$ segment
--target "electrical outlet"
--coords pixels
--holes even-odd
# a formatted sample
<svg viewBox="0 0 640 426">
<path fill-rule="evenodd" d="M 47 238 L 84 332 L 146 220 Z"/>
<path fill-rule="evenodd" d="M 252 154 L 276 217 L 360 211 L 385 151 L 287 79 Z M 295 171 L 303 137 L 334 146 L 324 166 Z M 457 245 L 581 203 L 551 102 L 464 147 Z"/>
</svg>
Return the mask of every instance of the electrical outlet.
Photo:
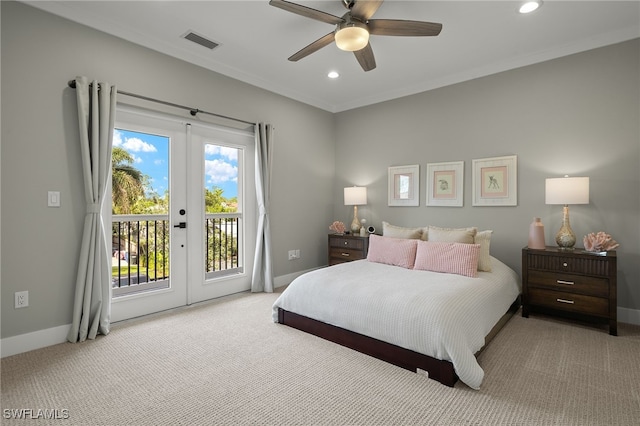
<svg viewBox="0 0 640 426">
<path fill-rule="evenodd" d="M 288 260 L 292 260 L 299 259 L 300 257 L 300 250 L 298 249 L 296 250 L 289 250 L 288 253 Z"/>
<path fill-rule="evenodd" d="M 20 292 L 16 292 L 15 295 L 15 308 L 21 308 L 28 307 L 29 305 L 29 296 L 28 291 L 22 291 Z"/>
</svg>

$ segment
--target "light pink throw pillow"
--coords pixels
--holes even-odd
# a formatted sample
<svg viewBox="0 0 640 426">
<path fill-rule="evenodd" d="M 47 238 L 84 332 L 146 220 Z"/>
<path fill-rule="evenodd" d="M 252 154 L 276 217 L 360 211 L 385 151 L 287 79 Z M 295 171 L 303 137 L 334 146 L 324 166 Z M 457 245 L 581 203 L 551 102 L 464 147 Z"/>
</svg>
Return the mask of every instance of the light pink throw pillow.
<svg viewBox="0 0 640 426">
<path fill-rule="evenodd" d="M 414 269 L 456 274 L 471 277 L 477 277 L 478 263 L 480 248 L 480 244 L 471 244 L 451 242 L 441 242 L 419 241 L 417 248 Z"/>
<path fill-rule="evenodd" d="M 369 245 L 367 261 L 386 264 L 403 267 L 408 269 L 412 269 L 414 265 L 418 240 L 414 239 L 404 239 L 387 237 L 371 234 L 369 237 Z"/>
</svg>

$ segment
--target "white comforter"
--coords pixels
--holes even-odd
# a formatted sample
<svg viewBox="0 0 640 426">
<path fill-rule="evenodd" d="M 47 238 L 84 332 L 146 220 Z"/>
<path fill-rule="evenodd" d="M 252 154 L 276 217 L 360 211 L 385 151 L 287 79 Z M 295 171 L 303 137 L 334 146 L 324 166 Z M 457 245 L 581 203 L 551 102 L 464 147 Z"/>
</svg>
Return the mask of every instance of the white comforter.
<svg viewBox="0 0 640 426">
<path fill-rule="evenodd" d="M 484 345 L 486 336 L 520 293 L 519 277 L 513 270 L 498 260 L 492 257 L 492 272 L 479 272 L 477 279 L 458 275 L 414 270 L 361 260 L 312 271 L 295 279 L 273 305 L 273 321 L 277 322 L 279 308 L 340 327 L 439 359 L 451 361 L 460 380 L 473 389 L 480 389 L 484 374 L 474 355 Z"/>
</svg>

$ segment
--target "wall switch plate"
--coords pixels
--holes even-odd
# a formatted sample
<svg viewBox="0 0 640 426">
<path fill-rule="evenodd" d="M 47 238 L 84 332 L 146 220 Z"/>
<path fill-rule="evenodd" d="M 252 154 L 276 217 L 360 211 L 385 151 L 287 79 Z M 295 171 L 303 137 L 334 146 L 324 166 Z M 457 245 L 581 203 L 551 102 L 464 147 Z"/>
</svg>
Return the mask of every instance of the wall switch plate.
<svg viewBox="0 0 640 426">
<path fill-rule="evenodd" d="M 15 309 L 28 307 L 29 303 L 29 295 L 28 291 L 22 291 L 20 292 L 16 292 L 15 295 Z"/>
<path fill-rule="evenodd" d="M 60 207 L 60 192 L 58 191 L 49 191 L 48 194 L 48 207 Z"/>
</svg>

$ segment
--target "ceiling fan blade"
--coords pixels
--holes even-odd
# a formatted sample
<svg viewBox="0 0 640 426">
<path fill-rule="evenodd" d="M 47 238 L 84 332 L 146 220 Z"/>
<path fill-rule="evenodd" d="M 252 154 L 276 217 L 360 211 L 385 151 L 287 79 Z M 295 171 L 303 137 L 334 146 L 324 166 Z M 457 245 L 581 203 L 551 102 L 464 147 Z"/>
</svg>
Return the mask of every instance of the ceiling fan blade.
<svg viewBox="0 0 640 426">
<path fill-rule="evenodd" d="M 376 64 L 374 54 L 369 42 L 364 48 L 358 51 L 354 51 L 354 54 L 357 60 L 365 72 L 372 70 L 376 68 Z"/>
<path fill-rule="evenodd" d="M 296 14 L 309 18 L 330 24 L 336 25 L 344 21 L 342 18 L 298 4 L 283 0 L 270 0 L 269 4 L 276 7 L 287 11 Z"/>
<path fill-rule="evenodd" d="M 370 34 L 376 35 L 393 36 L 436 36 L 441 32 L 442 24 L 436 23 L 418 21 L 383 19 L 374 19 L 367 22 Z"/>
<path fill-rule="evenodd" d="M 384 0 L 355 0 L 353 5 L 351 9 L 353 17 L 357 18 L 364 22 L 370 19 L 382 4 Z"/>
<path fill-rule="evenodd" d="M 330 44 L 335 40 L 335 32 L 329 33 L 305 47 L 287 59 L 294 62 L 299 60 L 309 55 Z"/>
</svg>

